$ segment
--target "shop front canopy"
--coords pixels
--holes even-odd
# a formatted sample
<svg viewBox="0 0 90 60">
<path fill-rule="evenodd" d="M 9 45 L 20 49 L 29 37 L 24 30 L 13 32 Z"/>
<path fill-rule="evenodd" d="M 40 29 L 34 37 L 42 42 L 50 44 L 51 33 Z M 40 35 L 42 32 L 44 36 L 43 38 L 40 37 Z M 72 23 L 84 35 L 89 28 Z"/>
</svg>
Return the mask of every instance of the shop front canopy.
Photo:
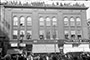
<svg viewBox="0 0 90 60">
<path fill-rule="evenodd" d="M 33 44 L 33 47 L 32 52 L 35 53 L 56 53 L 60 52 L 58 46 L 58 44 Z"/>
</svg>

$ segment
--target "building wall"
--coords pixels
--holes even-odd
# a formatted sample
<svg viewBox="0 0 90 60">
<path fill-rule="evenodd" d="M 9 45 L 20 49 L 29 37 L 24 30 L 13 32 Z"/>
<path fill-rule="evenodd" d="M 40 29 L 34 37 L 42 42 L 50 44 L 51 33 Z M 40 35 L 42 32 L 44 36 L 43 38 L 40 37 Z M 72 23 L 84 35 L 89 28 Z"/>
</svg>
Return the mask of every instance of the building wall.
<svg viewBox="0 0 90 60">
<path fill-rule="evenodd" d="M 5 9 L 3 5 L 0 5 L 0 26 L 1 32 L 2 30 L 4 34 L 5 33 L 8 37 L 8 30 L 9 32 L 8 27 L 8 23 L 5 19 Z"/>
<path fill-rule="evenodd" d="M 24 16 L 26 19 L 27 16 L 31 16 L 32 18 L 32 26 L 30 27 L 26 27 L 26 24 L 25 27 L 24 27 L 20 29 L 24 29 L 26 33 L 26 30 L 30 29 L 31 31 L 32 29 L 32 39 L 39 39 L 39 30 L 42 29 L 46 31 L 48 28 L 51 32 L 53 28 L 53 26 L 45 27 L 47 26 L 41 27 L 39 25 L 39 17 L 41 17 L 41 16 L 45 18 L 46 17 L 51 17 L 49 18 L 56 17 L 58 21 L 57 22 L 58 25 L 56 26 L 58 27 L 54 28 L 58 30 L 58 39 L 65 39 L 64 36 L 64 30 L 67 29 L 68 29 L 70 33 L 71 30 L 75 30 L 76 31 L 78 29 L 82 30 L 82 39 L 88 39 L 88 35 L 86 21 L 86 11 L 84 10 L 70 10 L 66 9 L 68 10 L 62 10 L 64 9 L 59 10 L 55 9 L 57 10 L 53 9 L 32 9 L 24 8 L 26 9 L 22 8 L 6 8 L 5 11 L 5 19 L 8 23 L 9 25 L 10 23 L 10 28 L 8 30 L 9 36 L 12 41 L 12 35 L 13 31 L 11 30 L 21 28 L 19 27 L 13 27 L 13 16 L 17 16 L 19 19 L 20 16 Z M 63 20 L 66 15 L 70 20 L 70 17 L 74 17 L 75 18 L 80 17 L 81 19 L 81 24 L 83 24 L 79 27 L 76 26 L 72 27 L 69 26 L 67 27 L 64 26 L 64 21 Z M 26 40 L 26 37 L 23 38 Z"/>
<path fill-rule="evenodd" d="M 90 19 L 88 19 L 87 22 L 88 28 L 88 32 L 89 38 L 90 40 Z"/>
</svg>

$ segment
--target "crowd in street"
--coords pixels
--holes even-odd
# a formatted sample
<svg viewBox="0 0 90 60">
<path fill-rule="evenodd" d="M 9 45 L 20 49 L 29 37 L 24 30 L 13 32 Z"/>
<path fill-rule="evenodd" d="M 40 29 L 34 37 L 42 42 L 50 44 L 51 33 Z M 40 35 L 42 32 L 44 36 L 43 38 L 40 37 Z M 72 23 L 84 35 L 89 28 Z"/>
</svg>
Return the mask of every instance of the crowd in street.
<svg viewBox="0 0 90 60">
<path fill-rule="evenodd" d="M 37 55 L 32 54 L 34 55 L 30 54 L 26 55 L 20 54 L 7 54 L 3 57 L 0 56 L 0 60 L 90 60 L 90 53 L 81 53 L 78 55 L 73 54 L 75 53 L 70 54 L 70 53 L 65 54 L 61 54 L 57 53 L 59 54 L 35 54 Z"/>
</svg>

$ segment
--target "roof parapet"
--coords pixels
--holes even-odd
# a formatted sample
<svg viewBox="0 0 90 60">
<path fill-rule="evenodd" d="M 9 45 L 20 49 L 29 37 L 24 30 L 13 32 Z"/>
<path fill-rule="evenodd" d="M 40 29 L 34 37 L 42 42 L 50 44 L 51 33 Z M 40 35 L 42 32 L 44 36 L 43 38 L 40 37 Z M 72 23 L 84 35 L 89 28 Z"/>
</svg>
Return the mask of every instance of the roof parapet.
<svg viewBox="0 0 90 60">
<path fill-rule="evenodd" d="M 46 8 L 50 8 L 51 7 L 55 9 L 56 7 L 56 9 L 59 8 L 59 9 L 62 8 L 75 8 L 84 9 L 88 9 L 88 7 L 87 7 L 83 4 L 76 3 L 72 5 L 70 4 L 72 3 L 63 3 L 65 4 L 57 2 L 56 1 L 56 5 L 55 3 L 49 4 L 44 3 L 46 2 L 29 2 L 31 3 L 28 2 L 22 3 L 19 1 L 20 2 L 15 1 L 7 2 L 9 1 L 2 3 L 5 7 L 12 7 L 13 5 L 13 8 L 21 8 L 19 7 L 23 8 L 27 7 L 26 8 L 30 7 L 28 8 L 32 7 L 36 7 L 34 8 L 39 7 L 43 8 L 41 7 L 45 8 L 44 7 Z"/>
</svg>

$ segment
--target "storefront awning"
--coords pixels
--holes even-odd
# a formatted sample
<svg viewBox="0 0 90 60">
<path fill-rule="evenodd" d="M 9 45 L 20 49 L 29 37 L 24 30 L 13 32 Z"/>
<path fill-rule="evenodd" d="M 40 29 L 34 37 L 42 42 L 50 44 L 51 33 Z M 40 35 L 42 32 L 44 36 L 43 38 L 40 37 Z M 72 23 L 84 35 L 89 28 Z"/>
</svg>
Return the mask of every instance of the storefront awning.
<svg viewBox="0 0 90 60">
<path fill-rule="evenodd" d="M 59 52 L 58 44 L 33 44 L 33 47 L 32 52 L 35 53 L 55 53 Z"/>
<path fill-rule="evenodd" d="M 81 44 L 78 46 L 74 46 L 71 44 L 64 44 L 64 53 L 73 52 L 82 52 L 80 51 L 85 52 L 90 52 L 89 44 Z"/>
</svg>

